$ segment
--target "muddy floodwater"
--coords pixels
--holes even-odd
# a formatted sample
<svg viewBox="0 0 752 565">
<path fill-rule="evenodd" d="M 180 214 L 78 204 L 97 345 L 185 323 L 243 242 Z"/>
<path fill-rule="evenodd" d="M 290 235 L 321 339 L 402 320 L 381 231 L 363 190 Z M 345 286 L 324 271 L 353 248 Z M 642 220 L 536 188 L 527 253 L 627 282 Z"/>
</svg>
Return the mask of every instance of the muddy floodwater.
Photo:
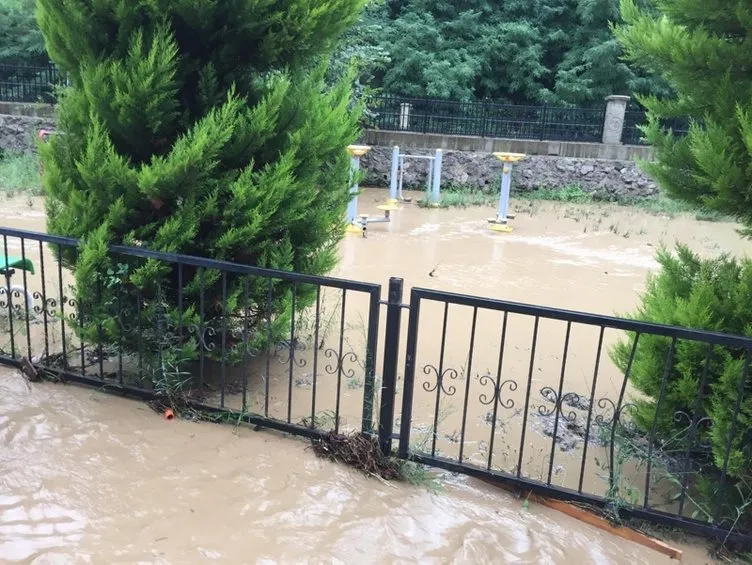
<svg viewBox="0 0 752 565">
<path fill-rule="evenodd" d="M 379 482 L 337 465 L 318 460 L 301 441 L 244 428 L 164 420 L 141 404 L 86 389 L 54 384 L 34 385 L 30 391 L 20 376 L 0 367 L 0 562 L 37 564 L 102 563 L 333 563 L 354 564 L 399 563 L 658 564 L 670 562 L 652 551 L 608 535 L 534 503 L 525 509 L 521 500 L 464 477 L 442 477 L 443 491 L 435 494 L 416 487 Z M 705 563 L 701 548 L 689 548 L 685 563 Z"/>
<path fill-rule="evenodd" d="M 44 563 L 190 563 L 214 560 L 231 563 L 661 563 L 661 556 L 534 505 L 526 509 L 519 500 L 463 477 L 443 476 L 444 494 L 401 485 L 388 485 L 316 459 L 300 441 L 238 428 L 165 421 L 140 404 L 73 387 L 36 384 L 30 392 L 19 378 L 6 370 L 0 376 L 0 481 L 0 561 Z M 512 315 L 425 302 L 420 311 L 410 448 L 603 496 L 609 486 L 604 479 L 605 445 L 583 441 L 581 422 L 589 412 L 607 422 L 610 399 L 616 399 L 623 377 L 606 353 L 624 335 L 591 327 L 572 326 L 566 364 L 562 367 L 565 323 Z M 391 222 L 370 225 L 366 236 L 348 235 L 340 246 L 340 261 L 333 276 L 385 285 L 391 276 L 405 279 L 405 303 L 413 286 L 613 316 L 634 310 L 659 246 L 682 242 L 703 255 L 746 255 L 752 247 L 738 237 L 734 223 L 700 222 L 691 216 L 663 217 L 627 207 L 516 201 L 512 234 L 487 230 L 493 207 L 426 209 L 407 204 L 391 214 Z M 295 358 L 273 351 L 274 363 L 260 356 L 245 367 L 227 370 L 230 384 L 220 403 L 295 423 L 335 414 L 341 429 L 359 429 L 364 398 L 363 367 L 368 298 L 342 294 L 327 288 L 322 294 L 320 311 L 301 316 L 294 336 L 302 345 Z M 24 254 L 48 270 L 28 279 L 30 290 L 58 297 L 72 280 L 68 272 L 58 281 L 51 250 L 27 241 Z M 13 199 L 0 202 L 0 226 L 45 231 L 42 200 Z M 558 432 L 556 449 L 551 449 L 552 394 L 568 393 L 571 433 Z M 56 346 L 55 330 L 43 333 L 39 322 L 19 342 L 34 355 Z M 645 471 L 627 460 L 618 476 L 640 497 Z M 360 212 L 379 215 L 386 192 L 367 189 L 359 200 Z M 672 494 L 658 484 L 649 494 L 651 508 L 664 509 Z M 685 563 L 710 563 L 701 550 L 688 548 Z M 320 345 L 312 346 L 311 319 L 320 320 Z M 376 384 L 380 377 L 384 334 L 379 336 Z M 520 416 L 529 396 L 530 416 L 524 428 Z M 407 316 L 404 312 L 400 352 L 405 351 Z M 10 239 L 9 254 L 20 255 L 20 241 Z M 398 430 L 402 395 L 397 391 L 395 421 Z M 500 341 L 505 343 L 504 367 L 498 370 Z M 401 357 L 398 379 L 402 382 L 404 361 Z"/>
</svg>

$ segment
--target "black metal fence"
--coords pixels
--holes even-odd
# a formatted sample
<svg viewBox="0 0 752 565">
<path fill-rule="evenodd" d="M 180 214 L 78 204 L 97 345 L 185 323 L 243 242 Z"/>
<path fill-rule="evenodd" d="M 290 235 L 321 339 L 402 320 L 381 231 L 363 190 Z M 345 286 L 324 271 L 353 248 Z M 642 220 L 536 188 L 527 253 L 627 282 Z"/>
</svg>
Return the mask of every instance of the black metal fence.
<svg viewBox="0 0 752 565">
<path fill-rule="evenodd" d="M 55 378 L 97 386 L 129 395 L 168 402 L 173 398 L 183 398 L 191 408 L 216 412 L 235 419 L 306 436 L 352 428 L 371 433 L 375 384 L 375 354 L 378 336 L 379 285 L 275 271 L 205 259 L 116 246 L 110 249 L 111 268 L 99 274 L 91 297 L 76 291 L 74 278 L 64 265 L 78 254 L 78 240 L 0 228 L 0 244 L 7 261 L 0 274 L 6 281 L 0 292 L 0 362 L 14 363 L 24 356 L 41 372 Z M 362 332 L 348 332 L 356 314 L 362 322 Z M 160 273 L 158 286 L 140 276 L 145 273 Z"/>
<path fill-rule="evenodd" d="M 45 66 L 32 66 L 5 64 L 0 64 L 0 101 L 34 103 L 39 102 L 52 103 L 56 100 L 54 94 L 55 87 L 63 83 L 63 78 L 56 67 L 52 64 Z"/>
<path fill-rule="evenodd" d="M 590 108 L 575 108 L 548 106 L 507 105 L 482 102 L 464 102 L 425 98 L 412 98 L 390 95 L 374 96 L 368 103 L 370 115 L 366 126 L 382 130 L 403 131 L 438 134 L 463 135 L 504 138 L 542 140 L 593 142 L 600 143 L 602 138 L 605 106 Z"/>
<path fill-rule="evenodd" d="M 623 144 L 632 145 L 647 145 L 639 126 L 647 123 L 646 110 L 632 106 L 627 109 L 625 113 L 624 123 L 621 140 Z M 689 129 L 689 120 L 686 118 L 677 118 L 669 120 L 662 120 L 662 126 L 666 129 L 671 129 L 674 135 L 678 136 L 682 136 L 686 135 Z"/>
<path fill-rule="evenodd" d="M 752 513 L 743 505 L 752 499 L 752 485 L 744 483 L 749 477 L 730 476 L 729 460 L 740 455 L 739 434 L 749 437 L 742 429 L 747 418 L 741 410 L 752 389 L 749 367 L 752 351 L 752 339 L 610 317 L 415 288 L 411 292 L 398 454 L 430 465 L 498 481 L 554 497 L 619 509 L 623 515 L 665 523 L 702 534 L 722 537 L 731 529 L 752 542 Z M 714 421 L 704 409 L 718 389 L 710 384 L 710 373 L 718 370 L 717 361 L 731 356 L 739 359 L 738 386 L 727 400 L 728 411 L 723 421 Z M 633 371 L 638 363 L 644 379 L 645 353 L 662 347 L 665 352 L 652 405 L 632 387 Z M 678 377 L 689 375 L 685 354 L 678 368 L 677 354 L 694 347 L 701 359 L 688 409 L 667 413 L 668 397 L 676 401 Z M 617 342 L 622 341 L 621 370 L 607 359 Z M 709 440 L 714 428 L 723 429 L 721 450 L 711 447 Z M 670 438 L 656 426 L 658 421 L 671 428 Z M 744 491 L 739 501 L 727 495 Z"/>
<path fill-rule="evenodd" d="M 499 138 L 600 143 L 602 138 L 606 105 L 592 107 L 562 107 L 546 105 L 513 105 L 484 102 L 464 102 L 449 100 L 388 95 L 380 95 L 369 98 L 365 127 L 393 131 L 406 131 L 433 134 L 464 135 Z M 40 102 L 53 103 L 55 99 L 55 87 L 63 83 L 65 79 L 53 64 L 41 67 L 7 64 L 0 64 L 0 101 L 17 102 Z M 631 107 L 626 111 L 621 143 L 634 145 L 645 143 L 638 126 L 646 122 L 645 110 Z M 685 118 L 665 122 L 678 135 L 686 134 L 689 124 Z"/>
<path fill-rule="evenodd" d="M 77 240 L 0 227 L 5 287 L 0 289 L 0 363 L 22 365 L 24 356 L 40 373 L 165 403 L 178 394 L 186 407 L 232 421 L 250 423 L 308 437 L 356 430 L 373 436 L 388 454 L 396 439 L 400 457 L 563 499 L 609 508 L 618 514 L 664 523 L 706 535 L 752 543 L 752 517 L 747 506 L 727 495 L 744 488 L 738 460 L 750 408 L 752 339 L 418 288 L 412 288 L 409 305 L 403 303 L 403 281 L 391 279 L 386 300 L 381 302 L 381 285 L 268 270 L 225 262 L 119 246 L 109 248 L 108 267 L 91 279 L 86 293 L 76 290 L 74 278 L 65 265 L 76 260 Z M 738 383 L 724 399 L 729 411 L 715 421 L 706 406 L 718 400 L 719 390 L 709 380 L 728 359 L 738 359 L 738 374 L 725 370 L 723 378 Z M 656 366 L 658 384 L 651 401 L 635 390 L 633 380 L 646 374 L 644 353 L 664 351 Z M 693 347 L 700 353 L 700 368 L 695 375 L 676 359 Z M 689 398 L 687 410 L 665 411 L 679 393 Z M 678 377 L 696 377 L 694 391 L 676 391 Z M 385 306 L 385 325 L 380 324 L 380 307 Z M 401 320 L 404 309 L 410 312 L 406 326 Z"/>
</svg>

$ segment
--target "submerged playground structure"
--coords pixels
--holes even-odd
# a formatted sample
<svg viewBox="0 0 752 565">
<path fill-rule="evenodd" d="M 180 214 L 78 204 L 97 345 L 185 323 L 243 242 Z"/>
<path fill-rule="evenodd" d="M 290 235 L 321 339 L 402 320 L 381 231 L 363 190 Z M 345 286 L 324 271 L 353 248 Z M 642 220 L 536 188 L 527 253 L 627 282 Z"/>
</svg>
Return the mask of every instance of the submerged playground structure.
<svg viewBox="0 0 752 565">
<path fill-rule="evenodd" d="M 384 216 L 372 216 L 358 213 L 358 205 L 360 160 L 372 147 L 365 145 L 351 145 L 347 148 L 351 158 L 351 181 L 350 192 L 352 196 L 346 214 L 347 232 L 365 234 L 369 224 L 388 223 L 391 218 L 391 212 L 400 209 L 399 205 L 412 202 L 412 198 L 406 198 L 403 193 L 405 162 L 410 159 L 427 162 L 425 197 L 422 203 L 429 207 L 441 207 L 441 176 L 443 153 L 441 149 L 436 149 L 433 154 L 423 155 L 401 153 L 399 146 L 393 146 L 389 185 L 389 196 L 386 203 L 376 208 L 384 211 Z M 500 180 L 499 202 L 496 216 L 488 219 L 489 229 L 496 232 L 507 233 L 513 231 L 508 221 L 515 218 L 509 211 L 512 171 L 514 164 L 525 158 L 526 154 L 497 152 L 491 155 L 504 163 Z"/>
</svg>

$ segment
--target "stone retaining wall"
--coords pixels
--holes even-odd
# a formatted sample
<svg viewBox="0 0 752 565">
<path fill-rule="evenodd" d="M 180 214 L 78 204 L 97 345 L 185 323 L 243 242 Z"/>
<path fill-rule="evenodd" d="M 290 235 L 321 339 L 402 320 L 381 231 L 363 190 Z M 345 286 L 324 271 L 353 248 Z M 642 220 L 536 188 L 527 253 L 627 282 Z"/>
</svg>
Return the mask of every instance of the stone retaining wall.
<svg viewBox="0 0 752 565">
<path fill-rule="evenodd" d="M 557 189 L 575 185 L 590 193 L 606 198 L 626 199 L 651 197 L 659 194 L 656 185 L 633 161 L 586 158 L 571 158 L 547 155 L 530 155 L 514 167 L 513 186 L 516 190 Z M 489 192 L 497 192 L 502 164 L 489 153 L 477 151 L 460 151 L 448 150 L 444 152 L 442 171 L 442 187 L 456 186 L 476 188 Z M 25 106 L 8 114 L 0 112 L 0 152 L 34 151 L 37 133 L 41 129 L 54 129 L 54 121 L 47 107 L 41 108 Z M 364 185 L 388 186 L 391 167 L 391 147 L 376 146 L 361 160 L 361 167 L 365 175 Z M 427 174 L 427 162 L 423 160 L 407 160 L 405 166 L 405 188 L 417 188 L 425 186 Z M 428 155 L 431 151 L 416 149 L 405 149 L 413 154 Z"/>
<path fill-rule="evenodd" d="M 54 129 L 54 119 L 47 117 L 41 117 L 17 115 L 10 115 L 0 114 L 0 151 L 5 152 L 25 152 L 34 150 L 38 131 L 41 129 Z"/>
<path fill-rule="evenodd" d="M 575 185 L 587 192 L 604 198 L 623 199 L 652 197 L 658 194 L 657 185 L 632 161 L 557 157 L 551 156 L 533 155 L 527 157 L 514 167 L 513 186 L 514 190 L 559 189 Z M 477 152 L 445 151 L 443 157 L 441 187 L 457 186 L 480 189 L 487 192 L 498 191 L 502 164 L 490 154 Z M 374 147 L 361 160 L 361 169 L 366 177 L 362 184 L 368 186 L 388 186 L 391 167 L 391 147 Z M 405 160 L 404 188 L 424 188 L 427 176 L 427 164 L 425 160 Z M 433 152 L 415 149 L 410 152 L 417 155 L 427 155 Z"/>
</svg>

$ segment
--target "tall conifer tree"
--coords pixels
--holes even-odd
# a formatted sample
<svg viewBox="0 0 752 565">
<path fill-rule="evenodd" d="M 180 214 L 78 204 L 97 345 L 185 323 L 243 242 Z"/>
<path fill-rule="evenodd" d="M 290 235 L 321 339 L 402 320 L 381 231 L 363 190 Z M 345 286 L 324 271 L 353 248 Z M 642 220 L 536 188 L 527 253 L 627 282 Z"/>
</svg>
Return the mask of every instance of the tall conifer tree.
<svg viewBox="0 0 752 565">
<path fill-rule="evenodd" d="M 290 313 L 291 287 L 276 281 L 273 304 L 268 304 L 266 281 L 231 278 L 223 283 L 219 271 L 186 269 L 179 273 L 174 265 L 111 256 L 107 244 L 123 244 L 303 273 L 324 274 L 334 266 L 348 198 L 349 158 L 345 147 L 357 139 L 359 111 L 352 111 L 349 77 L 330 89 L 325 86 L 325 62 L 340 36 L 357 20 L 363 0 L 37 0 L 37 18 L 50 56 L 72 84 L 61 96 L 58 108 L 58 134 L 40 148 L 47 197 L 48 231 L 83 239 L 80 251 L 63 256 L 76 273 L 77 297 L 89 337 L 133 346 L 156 331 L 158 313 L 167 325 L 201 326 L 194 339 L 179 344 L 183 358 L 195 355 L 197 343 L 210 338 L 233 312 L 245 311 L 244 286 L 249 284 L 251 328 L 270 318 L 281 329 Z M 312 289 L 297 288 L 297 306 L 305 305 Z M 181 311 L 177 310 L 179 280 L 182 284 Z M 115 297 L 122 306 L 115 318 Z M 216 308 L 224 294 L 226 308 Z"/>
<path fill-rule="evenodd" d="M 632 62 L 666 79 L 677 95 L 670 97 L 647 96 L 641 100 L 648 110 L 650 118 L 644 137 L 655 147 L 656 161 L 647 168 L 670 195 L 736 217 L 750 228 L 752 224 L 752 65 L 752 9 L 747 2 L 736 0 L 720 0 L 710 3 L 699 0 L 656 0 L 656 14 L 640 10 L 634 0 L 622 0 L 621 11 L 626 24 L 617 28 L 617 35 Z M 684 116 L 693 118 L 687 137 L 675 136 L 665 127 L 667 120 Z"/>
</svg>

